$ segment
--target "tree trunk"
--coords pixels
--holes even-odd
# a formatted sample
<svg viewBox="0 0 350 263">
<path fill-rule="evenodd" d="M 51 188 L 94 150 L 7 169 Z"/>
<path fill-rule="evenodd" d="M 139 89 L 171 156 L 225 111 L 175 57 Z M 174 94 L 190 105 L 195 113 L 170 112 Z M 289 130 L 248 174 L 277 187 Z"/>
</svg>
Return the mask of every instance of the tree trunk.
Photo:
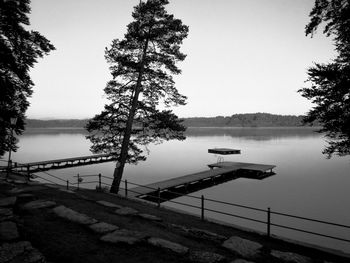
<svg viewBox="0 0 350 263">
<path fill-rule="evenodd" d="M 139 73 L 137 81 L 130 111 L 128 117 L 126 126 L 123 139 L 120 155 L 117 162 L 114 172 L 113 177 L 114 177 L 112 185 L 110 191 L 112 193 L 119 193 L 119 188 L 123 173 L 126 161 L 127 161 L 129 144 L 131 135 L 133 122 L 138 103 L 138 98 L 141 90 L 142 78 L 144 70 L 144 63 L 147 53 L 148 45 L 149 41 L 147 38 L 143 50 L 142 57 L 140 62 L 140 66 Z"/>
</svg>

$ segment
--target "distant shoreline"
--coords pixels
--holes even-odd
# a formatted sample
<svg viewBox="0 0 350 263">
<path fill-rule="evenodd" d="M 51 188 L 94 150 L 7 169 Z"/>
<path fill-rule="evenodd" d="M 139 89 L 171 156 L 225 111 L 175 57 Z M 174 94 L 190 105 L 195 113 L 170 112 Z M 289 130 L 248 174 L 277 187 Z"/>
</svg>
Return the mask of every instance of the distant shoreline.
<svg viewBox="0 0 350 263">
<path fill-rule="evenodd" d="M 250 113 L 248 114 L 235 114 L 231 116 L 203 117 L 183 118 L 183 125 L 189 128 L 197 127 L 206 128 L 242 128 L 247 127 L 247 128 L 270 127 L 303 127 L 303 120 L 304 116 L 284 115 L 280 115 L 265 113 Z M 27 119 L 27 124 L 26 128 L 44 128 L 65 129 L 63 128 L 72 129 L 84 129 L 89 119 L 63 119 L 49 120 Z M 320 126 L 316 122 L 314 126 Z"/>
</svg>

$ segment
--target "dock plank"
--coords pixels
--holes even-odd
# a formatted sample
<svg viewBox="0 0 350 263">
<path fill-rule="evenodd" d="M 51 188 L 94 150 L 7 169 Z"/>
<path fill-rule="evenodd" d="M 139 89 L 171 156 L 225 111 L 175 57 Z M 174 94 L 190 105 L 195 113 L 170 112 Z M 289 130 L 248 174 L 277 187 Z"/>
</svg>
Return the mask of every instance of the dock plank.
<svg viewBox="0 0 350 263">
<path fill-rule="evenodd" d="M 218 162 L 220 163 L 211 164 L 207 165 L 212 169 L 195 173 L 182 176 L 153 183 L 143 186 L 135 187 L 130 190 L 131 196 L 135 197 L 147 195 L 154 193 L 158 190 L 162 191 L 173 188 L 195 183 L 211 178 L 236 171 L 241 170 L 255 171 L 260 173 L 264 173 L 276 167 L 275 165 L 257 164 L 252 163 L 234 162 Z"/>
<path fill-rule="evenodd" d="M 151 193 L 155 191 L 159 188 L 161 191 L 164 190 L 178 186 L 192 183 L 198 181 L 217 176 L 223 174 L 232 172 L 237 170 L 239 168 L 233 167 L 222 167 L 224 168 L 219 168 L 186 175 L 175 178 L 164 180 L 159 182 L 153 183 L 143 186 L 132 188 L 131 191 L 135 197 L 136 196 L 143 195 Z"/>
</svg>

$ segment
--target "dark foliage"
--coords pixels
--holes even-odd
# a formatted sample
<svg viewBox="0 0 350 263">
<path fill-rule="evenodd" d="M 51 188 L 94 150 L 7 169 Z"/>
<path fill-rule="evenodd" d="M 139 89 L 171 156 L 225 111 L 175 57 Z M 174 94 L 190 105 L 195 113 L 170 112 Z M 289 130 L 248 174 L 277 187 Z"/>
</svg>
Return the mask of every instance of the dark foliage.
<svg viewBox="0 0 350 263">
<path fill-rule="evenodd" d="M 158 142 L 171 139 L 184 139 L 183 133 L 185 129 L 180 120 L 169 110 L 161 111 L 157 108 L 161 102 L 167 107 L 174 105 L 184 105 L 186 97 L 180 94 L 175 87 L 172 75 L 182 73 L 175 63 L 185 59 L 185 55 L 179 51 L 183 39 L 187 36 L 188 29 L 182 22 L 166 12 L 165 7 L 167 0 L 149 0 L 136 6 L 132 15 L 134 19 L 127 27 L 127 32 L 122 40 L 117 39 L 113 40 L 111 47 L 106 49 L 105 58 L 110 65 L 110 69 L 113 79 L 108 82 L 104 90 L 110 102 L 101 113 L 97 115 L 87 124 L 86 128 L 91 134 L 87 137 L 92 143 L 91 151 L 96 152 L 112 152 L 117 155 L 119 168 L 117 176 L 120 180 L 126 162 L 135 163 L 145 158 L 139 145 L 146 145 L 151 142 Z M 120 185 L 117 181 L 112 185 Z"/>
<path fill-rule="evenodd" d="M 330 158 L 334 153 L 341 156 L 350 154 L 350 2 L 347 0 L 316 0 L 315 5 L 310 14 L 311 19 L 309 24 L 306 27 L 306 35 L 314 34 L 321 23 L 325 24 L 323 33 L 329 36 L 333 37 L 337 53 L 337 57 L 330 63 L 326 64 L 321 64 L 317 63 L 308 70 L 308 80 L 312 86 L 298 90 L 302 96 L 312 101 L 315 106 L 310 110 L 305 119 L 305 123 L 310 123 L 316 120 L 322 125 L 320 132 L 324 133 L 328 139 L 328 145 L 323 151 Z"/>
<path fill-rule="evenodd" d="M 253 113 L 249 114 L 235 114 L 231 116 L 204 117 L 188 118 L 184 118 L 184 125 L 187 127 L 289 127 L 302 126 L 303 116 L 283 115 L 279 115 L 264 113 Z"/>
<path fill-rule="evenodd" d="M 30 68 L 32 68 L 39 58 L 50 52 L 54 47 L 49 41 L 38 32 L 25 30 L 25 26 L 29 25 L 28 15 L 30 12 L 30 0 L 0 0 L 0 156 L 10 149 L 14 151 L 17 149 L 15 136 L 11 136 L 11 129 L 17 134 L 21 134 L 24 130 L 24 125 L 25 113 L 29 105 L 28 98 L 32 93 L 33 83 L 29 75 Z M 11 125 L 10 118 L 17 118 L 16 124 Z"/>
</svg>

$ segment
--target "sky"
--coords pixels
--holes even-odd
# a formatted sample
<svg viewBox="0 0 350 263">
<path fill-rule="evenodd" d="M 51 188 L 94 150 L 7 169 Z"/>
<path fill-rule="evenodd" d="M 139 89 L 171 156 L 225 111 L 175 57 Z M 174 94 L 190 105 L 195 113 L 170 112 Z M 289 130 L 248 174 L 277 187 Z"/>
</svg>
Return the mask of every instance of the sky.
<svg viewBox="0 0 350 263">
<path fill-rule="evenodd" d="M 313 106 L 296 91 L 311 84 L 305 82 L 307 78 L 307 69 L 316 62 L 328 62 L 335 56 L 334 47 L 331 39 L 324 36 L 321 29 L 313 38 L 305 36 L 304 29 L 309 20 L 309 14 L 314 4 L 313 0 L 171 0 L 167 10 L 189 27 L 189 36 L 183 41 L 182 50 L 187 56 L 186 60 L 177 64 L 183 73 L 174 77 L 177 89 L 188 98 L 187 105 L 173 108 L 174 112 L 180 117 L 199 117 L 230 116 L 234 114 L 262 112 L 286 115 L 303 115 Z M 102 90 L 111 77 L 103 52 L 115 38 L 122 39 L 126 31 L 126 25 L 132 21 L 131 13 L 138 0 L 31 0 L 30 29 L 36 30 L 49 39 L 57 49 L 38 61 L 30 73 L 35 85 L 27 114 L 28 118 L 53 119 L 90 118 L 99 113 L 107 101 Z"/>
</svg>

